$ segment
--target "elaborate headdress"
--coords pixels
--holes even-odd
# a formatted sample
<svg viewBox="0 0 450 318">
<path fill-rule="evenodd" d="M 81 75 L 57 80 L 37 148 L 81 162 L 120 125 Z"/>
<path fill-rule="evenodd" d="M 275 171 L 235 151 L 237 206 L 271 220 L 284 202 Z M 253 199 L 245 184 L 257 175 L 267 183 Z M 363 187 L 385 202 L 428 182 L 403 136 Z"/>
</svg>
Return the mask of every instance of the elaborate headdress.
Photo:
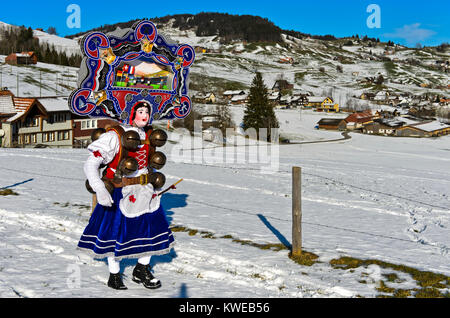
<svg viewBox="0 0 450 318">
<path fill-rule="evenodd" d="M 136 23 L 129 29 L 120 29 L 110 33 L 92 32 L 82 38 L 81 47 L 84 57 L 80 67 L 78 82 L 78 89 L 72 92 L 69 99 L 69 107 L 75 114 L 97 118 L 109 118 L 120 122 L 129 124 L 132 110 L 138 103 L 145 102 L 151 105 L 149 125 L 154 120 L 169 120 L 185 118 L 191 112 L 191 101 L 188 95 L 188 80 L 189 68 L 195 60 L 195 53 L 192 47 L 186 44 L 179 45 L 168 41 L 164 36 L 158 34 L 156 27 L 152 22 L 144 20 Z"/>
</svg>

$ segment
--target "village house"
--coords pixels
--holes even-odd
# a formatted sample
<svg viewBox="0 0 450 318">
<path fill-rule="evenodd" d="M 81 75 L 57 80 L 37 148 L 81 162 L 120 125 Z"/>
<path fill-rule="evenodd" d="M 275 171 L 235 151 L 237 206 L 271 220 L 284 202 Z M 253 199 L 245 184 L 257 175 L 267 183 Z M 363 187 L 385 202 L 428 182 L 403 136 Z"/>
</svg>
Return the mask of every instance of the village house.
<svg viewBox="0 0 450 318">
<path fill-rule="evenodd" d="M 376 93 L 373 99 L 373 101 L 379 104 L 387 104 L 388 102 L 389 96 L 389 92 L 385 91 L 380 91 Z"/>
<path fill-rule="evenodd" d="M 286 90 L 290 90 L 294 88 L 294 85 L 289 83 L 288 81 L 283 79 L 279 79 L 278 81 L 277 79 L 272 87 L 272 90 L 280 90 L 278 91 Z"/>
<path fill-rule="evenodd" d="M 375 93 L 365 92 L 364 92 L 360 95 L 360 99 L 365 100 L 373 100 L 375 96 Z"/>
<path fill-rule="evenodd" d="M 388 119 L 392 119 L 400 115 L 400 112 L 396 109 L 392 111 L 386 110 L 377 110 L 375 113 L 374 118 L 381 118 Z"/>
<path fill-rule="evenodd" d="M 195 53 L 207 53 L 207 48 L 199 46 L 195 46 L 194 49 Z"/>
<path fill-rule="evenodd" d="M 347 123 L 346 123 L 344 118 L 323 118 L 317 122 L 316 128 L 318 129 L 333 130 L 337 130 L 342 131 L 346 130 L 346 127 Z"/>
<path fill-rule="evenodd" d="M 450 98 L 440 98 L 439 101 L 439 105 L 443 106 L 448 105 L 450 104 Z"/>
<path fill-rule="evenodd" d="M 248 95 L 246 94 L 242 94 L 244 95 L 235 95 L 231 98 L 230 103 L 236 105 L 240 104 L 244 104 L 246 103 L 248 99 Z"/>
<path fill-rule="evenodd" d="M 400 128 L 396 130 L 396 135 L 402 137 L 436 137 L 450 134 L 450 125 L 436 121 L 430 121 L 426 122 L 407 125 Z"/>
<path fill-rule="evenodd" d="M 275 92 L 270 93 L 268 97 L 269 102 L 274 106 L 278 105 L 280 104 L 281 94 L 279 91 L 275 91 Z"/>
<path fill-rule="evenodd" d="M 38 58 L 37 60 L 37 55 L 33 52 L 22 52 L 20 53 L 12 53 L 5 58 L 5 63 L 13 65 L 22 65 L 37 64 Z"/>
<path fill-rule="evenodd" d="M 300 95 L 293 95 L 290 100 L 290 106 L 296 107 L 299 106 L 303 105 L 303 101 L 304 101 L 303 97 Z"/>
<path fill-rule="evenodd" d="M 314 96 L 308 96 L 307 99 L 306 103 L 304 105 L 305 108 L 315 108 L 317 112 L 318 111 L 335 112 L 339 112 L 339 104 L 333 102 L 332 98 L 328 97 Z"/>
<path fill-rule="evenodd" d="M 291 57 L 280 57 L 277 62 L 279 63 L 286 64 L 292 64 L 294 63 L 294 59 Z"/>
<path fill-rule="evenodd" d="M 291 100 L 291 96 L 289 95 L 283 95 L 285 96 L 281 96 L 279 100 L 279 105 L 286 106 L 284 107 L 289 106 L 290 106 Z"/>
<path fill-rule="evenodd" d="M 350 130 L 362 129 L 364 125 L 368 124 L 372 122 L 373 122 L 374 117 L 371 111 L 372 110 L 367 110 L 363 111 L 357 112 L 351 114 L 345 118 L 347 129 Z"/>
<path fill-rule="evenodd" d="M 111 120 L 105 119 L 95 119 L 80 117 L 69 111 L 67 97 L 22 98 L 9 95 L 4 95 L 0 97 L 1 109 L 11 112 L 8 117 L 3 116 L 1 128 L 4 133 L 1 145 L 3 147 L 23 147 L 27 148 L 34 147 L 86 147 L 90 142 L 90 136 L 94 129 L 114 124 Z"/>
<path fill-rule="evenodd" d="M 212 104 L 216 103 L 216 97 L 214 93 L 210 92 L 210 93 L 203 94 L 205 93 L 196 93 L 198 94 L 194 95 L 193 100 L 200 103 Z"/>
<path fill-rule="evenodd" d="M 374 121 L 370 123 L 364 125 L 362 129 L 362 132 L 366 134 L 371 134 L 388 136 L 392 136 L 396 134 L 396 130 L 404 125 L 404 122 L 399 120 L 379 118 L 380 119 L 374 119 Z"/>
<path fill-rule="evenodd" d="M 225 99 L 230 100 L 235 96 L 238 95 L 246 95 L 247 93 L 243 90 L 226 90 L 228 91 L 224 91 L 222 95 Z"/>
</svg>

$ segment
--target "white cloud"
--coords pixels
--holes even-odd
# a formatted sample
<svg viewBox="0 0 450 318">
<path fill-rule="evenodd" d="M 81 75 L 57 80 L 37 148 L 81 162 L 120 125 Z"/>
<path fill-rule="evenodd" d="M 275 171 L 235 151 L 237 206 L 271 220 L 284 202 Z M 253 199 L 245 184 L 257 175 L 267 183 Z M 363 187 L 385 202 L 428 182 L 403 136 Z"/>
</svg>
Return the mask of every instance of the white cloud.
<svg viewBox="0 0 450 318">
<path fill-rule="evenodd" d="M 383 34 L 384 37 L 391 38 L 398 38 L 406 40 L 410 44 L 415 44 L 424 40 L 437 33 L 436 32 L 428 29 L 420 28 L 421 23 L 415 23 L 410 25 L 405 25 L 400 28 L 396 28 L 394 33 L 389 33 Z"/>
</svg>

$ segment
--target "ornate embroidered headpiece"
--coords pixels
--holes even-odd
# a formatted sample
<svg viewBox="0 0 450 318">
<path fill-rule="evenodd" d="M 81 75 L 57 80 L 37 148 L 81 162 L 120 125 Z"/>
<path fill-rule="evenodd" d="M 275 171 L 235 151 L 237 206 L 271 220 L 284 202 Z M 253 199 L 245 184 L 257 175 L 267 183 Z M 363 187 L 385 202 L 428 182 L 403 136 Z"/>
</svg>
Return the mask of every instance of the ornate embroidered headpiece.
<svg viewBox="0 0 450 318">
<path fill-rule="evenodd" d="M 158 33 L 156 27 L 152 22 L 145 20 L 135 23 L 131 29 L 119 29 L 111 33 L 91 32 L 82 38 L 81 47 L 84 57 L 79 70 L 78 89 L 72 92 L 69 99 L 69 108 L 76 114 L 93 118 L 109 118 L 124 123 L 130 124 L 130 115 L 133 108 L 137 103 L 144 101 L 151 105 L 151 111 L 149 125 L 154 120 L 169 120 L 185 118 L 191 112 L 191 101 L 188 95 L 188 79 L 189 69 L 195 58 L 195 53 L 192 47 L 186 44 L 179 45 L 168 41 L 164 36 Z"/>
</svg>

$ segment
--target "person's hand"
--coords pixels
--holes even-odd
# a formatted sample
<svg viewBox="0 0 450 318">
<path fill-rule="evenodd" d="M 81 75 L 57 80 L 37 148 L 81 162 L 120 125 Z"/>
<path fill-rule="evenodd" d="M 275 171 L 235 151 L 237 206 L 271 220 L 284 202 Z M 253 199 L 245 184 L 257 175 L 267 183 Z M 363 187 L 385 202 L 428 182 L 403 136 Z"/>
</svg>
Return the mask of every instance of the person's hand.
<svg viewBox="0 0 450 318">
<path fill-rule="evenodd" d="M 101 205 L 107 207 L 111 207 L 114 202 L 110 194 L 104 186 L 102 187 L 98 187 L 97 191 L 96 189 L 97 202 Z"/>
</svg>

